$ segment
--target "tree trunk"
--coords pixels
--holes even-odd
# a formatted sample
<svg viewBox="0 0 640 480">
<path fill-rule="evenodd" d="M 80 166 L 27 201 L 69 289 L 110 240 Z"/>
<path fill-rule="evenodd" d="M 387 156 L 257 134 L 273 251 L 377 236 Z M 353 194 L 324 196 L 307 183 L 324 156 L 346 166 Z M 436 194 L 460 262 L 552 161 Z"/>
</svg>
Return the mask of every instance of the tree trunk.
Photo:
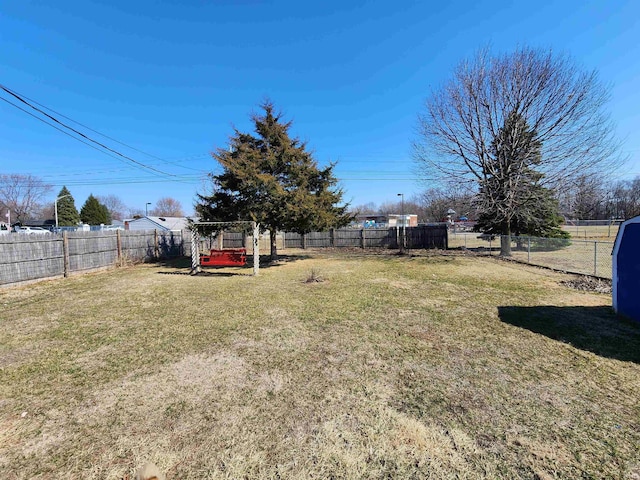
<svg viewBox="0 0 640 480">
<path fill-rule="evenodd" d="M 511 234 L 510 227 L 507 227 L 505 234 L 501 235 L 501 249 L 500 254 L 501 256 L 510 257 L 511 255 Z"/>
<path fill-rule="evenodd" d="M 276 261 L 278 257 L 277 250 L 277 236 L 276 238 L 277 230 L 272 228 L 269 230 L 270 234 L 270 257 L 271 261 Z"/>
<path fill-rule="evenodd" d="M 520 233 L 516 232 L 516 250 L 520 251 L 524 249 L 523 246 L 523 239 L 520 235 Z"/>
</svg>

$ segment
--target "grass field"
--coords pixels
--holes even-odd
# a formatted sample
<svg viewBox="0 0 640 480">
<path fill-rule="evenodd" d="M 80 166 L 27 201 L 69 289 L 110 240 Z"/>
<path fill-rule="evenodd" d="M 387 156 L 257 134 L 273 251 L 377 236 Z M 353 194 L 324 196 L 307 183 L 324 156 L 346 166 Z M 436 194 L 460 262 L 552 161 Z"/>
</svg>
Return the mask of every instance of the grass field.
<svg viewBox="0 0 640 480">
<path fill-rule="evenodd" d="M 587 240 L 605 241 L 614 242 L 619 228 L 619 224 L 614 224 L 612 225 L 578 226 L 564 225 L 562 228 L 571 234 L 572 238 Z"/>
<path fill-rule="evenodd" d="M 194 277 L 178 264 L 137 266 L 0 291 L 0 479 L 128 479 L 142 462 L 153 461 L 173 479 L 478 478 L 640 478 L 640 325 L 618 319 L 611 312 L 609 296 L 575 291 L 560 284 L 568 276 L 484 257 L 429 255 L 421 257 L 335 255 L 295 252 L 282 263 L 262 269 L 259 278 L 229 268 Z"/>
</svg>

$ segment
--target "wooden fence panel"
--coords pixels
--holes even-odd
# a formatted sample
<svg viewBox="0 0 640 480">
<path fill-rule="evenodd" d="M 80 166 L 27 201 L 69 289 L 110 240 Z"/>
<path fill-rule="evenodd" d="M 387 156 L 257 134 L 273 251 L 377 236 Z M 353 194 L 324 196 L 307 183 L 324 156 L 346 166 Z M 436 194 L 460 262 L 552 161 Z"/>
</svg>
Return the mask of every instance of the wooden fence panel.
<svg viewBox="0 0 640 480">
<path fill-rule="evenodd" d="M 117 239 L 115 231 L 107 232 L 98 231 L 94 232 L 67 232 L 69 254 L 69 268 L 71 273 L 86 271 L 113 265 L 117 262 Z"/>
<path fill-rule="evenodd" d="M 362 233 L 361 229 L 335 229 L 334 232 L 334 247 L 362 247 Z"/>
<path fill-rule="evenodd" d="M 60 237 L 52 235 L 27 235 L 14 233 L 0 236 L 0 285 L 33 280 L 42 278 L 59 276 L 63 274 L 63 258 L 62 241 Z"/>
<path fill-rule="evenodd" d="M 398 246 L 395 228 L 387 228 L 383 229 L 373 228 L 364 229 L 365 239 L 364 244 L 366 248 L 397 248 Z"/>
<path fill-rule="evenodd" d="M 312 232 L 305 234 L 305 248 L 325 248 L 331 246 L 331 240 L 329 230 L 324 232 Z"/>
<path fill-rule="evenodd" d="M 151 260 L 154 256 L 155 245 L 154 244 L 154 231 L 123 231 L 121 236 L 122 242 L 122 252 L 124 258 L 134 261 L 146 261 Z"/>
<path fill-rule="evenodd" d="M 184 237 L 183 232 L 164 232 L 158 234 L 158 253 L 161 258 L 173 258 L 185 255 L 184 242 Z M 189 240 L 191 236 L 189 233 Z"/>
<path fill-rule="evenodd" d="M 448 243 L 448 233 L 446 225 L 435 225 L 433 226 L 422 226 L 407 228 L 405 233 L 406 237 L 406 242 L 407 248 L 447 249 Z M 400 235 L 402 235 L 402 228 L 400 231 Z"/>
<path fill-rule="evenodd" d="M 244 242 L 245 234 L 242 232 L 224 232 L 223 238 L 223 242 L 224 248 L 241 248 L 245 246 L 243 243 Z"/>
<path fill-rule="evenodd" d="M 284 236 L 284 248 L 303 248 L 302 235 L 294 232 L 287 232 L 283 234 Z"/>
</svg>

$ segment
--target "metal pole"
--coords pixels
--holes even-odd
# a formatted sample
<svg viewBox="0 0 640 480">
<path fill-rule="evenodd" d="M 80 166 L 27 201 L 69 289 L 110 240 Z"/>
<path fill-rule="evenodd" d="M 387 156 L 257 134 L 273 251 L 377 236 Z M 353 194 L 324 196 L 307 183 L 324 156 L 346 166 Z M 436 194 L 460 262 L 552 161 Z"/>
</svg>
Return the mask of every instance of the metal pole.
<svg viewBox="0 0 640 480">
<path fill-rule="evenodd" d="M 594 241 L 594 276 L 597 276 L 597 241 Z"/>
<path fill-rule="evenodd" d="M 530 237 L 527 237 L 527 263 L 531 263 L 530 260 Z"/>
<path fill-rule="evenodd" d="M 59 225 L 58 222 L 58 214 L 57 203 L 60 199 L 71 196 L 71 194 L 66 194 L 56 198 L 54 202 L 55 220 L 56 229 L 57 229 Z"/>
<path fill-rule="evenodd" d="M 401 196 L 401 208 L 402 230 L 402 235 L 400 249 L 401 252 L 404 252 L 405 246 L 405 236 L 406 232 L 405 229 L 404 208 L 404 194 L 402 193 L 398 193 L 397 196 Z M 397 227 L 399 231 L 399 227 L 397 226 Z"/>
</svg>

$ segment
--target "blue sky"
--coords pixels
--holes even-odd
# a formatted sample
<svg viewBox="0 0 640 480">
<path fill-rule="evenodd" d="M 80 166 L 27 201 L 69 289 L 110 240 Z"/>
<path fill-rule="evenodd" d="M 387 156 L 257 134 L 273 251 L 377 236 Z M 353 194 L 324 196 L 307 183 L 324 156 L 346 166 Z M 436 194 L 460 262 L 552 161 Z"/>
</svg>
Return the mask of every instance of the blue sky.
<svg viewBox="0 0 640 480">
<path fill-rule="evenodd" d="M 127 205 L 144 210 L 145 204 L 166 196 L 177 198 L 190 213 L 196 192 L 202 191 L 206 174 L 217 167 L 208 152 L 225 145 L 234 128 L 251 131 L 249 116 L 267 96 L 293 122 L 292 133 L 307 141 L 320 164 L 337 161 L 336 173 L 345 191 L 345 200 L 356 204 L 396 201 L 398 192 L 408 198 L 427 187 L 416 177 L 411 152 L 417 117 L 430 90 L 448 79 L 455 65 L 484 45 L 502 53 L 521 45 L 546 48 L 569 54 L 587 69 L 597 69 L 603 82 L 613 85 L 610 111 L 630 163 L 615 176 L 628 179 L 640 173 L 640 2 L 630 1 L 460 1 L 456 2 L 388 1 L 265 2 L 255 1 L 57 1 L 5 1 L 0 7 L 0 83 L 72 119 L 137 149 L 131 149 L 88 131 L 91 136 L 143 164 L 170 175 L 162 175 L 92 149 L 0 101 L 0 172 L 34 174 L 55 186 L 51 198 L 66 184 L 80 207 L 89 195 L 118 195 Z"/>
</svg>

